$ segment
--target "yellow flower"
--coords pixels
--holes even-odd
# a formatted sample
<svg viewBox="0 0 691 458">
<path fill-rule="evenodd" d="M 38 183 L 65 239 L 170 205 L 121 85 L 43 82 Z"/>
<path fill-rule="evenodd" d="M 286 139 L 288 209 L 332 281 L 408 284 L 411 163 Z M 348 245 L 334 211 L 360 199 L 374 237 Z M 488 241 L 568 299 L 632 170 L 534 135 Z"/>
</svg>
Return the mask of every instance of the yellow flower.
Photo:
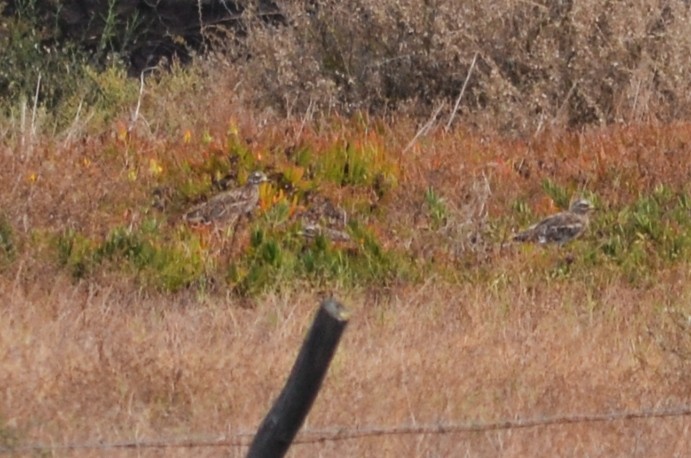
<svg viewBox="0 0 691 458">
<path fill-rule="evenodd" d="M 262 210 L 268 209 L 271 205 L 273 200 L 274 193 L 274 189 L 271 185 L 266 183 L 262 183 L 259 187 L 259 205 Z"/>
<path fill-rule="evenodd" d="M 228 134 L 233 137 L 237 137 L 239 134 L 239 130 L 237 125 L 235 121 L 231 120 L 229 124 Z"/>
<path fill-rule="evenodd" d="M 191 142 L 192 136 L 192 132 L 188 129 L 184 131 L 183 137 L 183 141 L 185 144 L 189 144 Z"/>
<path fill-rule="evenodd" d="M 272 203 L 275 204 L 276 204 L 282 200 L 284 199 L 284 195 L 283 190 L 279 189 L 278 192 L 273 195 Z"/>
<path fill-rule="evenodd" d="M 160 175 L 163 171 L 163 167 L 161 166 L 157 160 L 152 158 L 149 162 L 149 170 L 152 175 L 156 176 Z"/>
<path fill-rule="evenodd" d="M 124 142 L 128 137 L 129 132 L 128 131 L 127 126 L 123 123 L 118 123 L 117 130 L 117 137 L 119 141 Z"/>
</svg>

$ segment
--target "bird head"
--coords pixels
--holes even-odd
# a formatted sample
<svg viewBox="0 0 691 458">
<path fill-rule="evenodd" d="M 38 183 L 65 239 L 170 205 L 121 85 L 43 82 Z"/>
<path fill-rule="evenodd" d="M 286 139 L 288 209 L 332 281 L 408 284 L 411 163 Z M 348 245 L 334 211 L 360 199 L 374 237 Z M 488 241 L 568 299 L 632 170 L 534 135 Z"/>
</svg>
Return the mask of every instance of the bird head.
<svg viewBox="0 0 691 458">
<path fill-rule="evenodd" d="M 571 212 L 580 215 L 586 215 L 595 209 L 594 205 L 590 201 L 586 199 L 579 199 L 571 204 L 570 209 Z"/>
<path fill-rule="evenodd" d="M 299 234 L 307 238 L 315 238 L 322 234 L 322 228 L 317 224 L 308 223 L 304 223 L 302 229 Z"/>
<path fill-rule="evenodd" d="M 253 171 L 249 176 L 247 182 L 249 184 L 255 185 L 259 185 L 260 183 L 268 181 L 268 178 L 263 172 L 259 171 Z"/>
</svg>

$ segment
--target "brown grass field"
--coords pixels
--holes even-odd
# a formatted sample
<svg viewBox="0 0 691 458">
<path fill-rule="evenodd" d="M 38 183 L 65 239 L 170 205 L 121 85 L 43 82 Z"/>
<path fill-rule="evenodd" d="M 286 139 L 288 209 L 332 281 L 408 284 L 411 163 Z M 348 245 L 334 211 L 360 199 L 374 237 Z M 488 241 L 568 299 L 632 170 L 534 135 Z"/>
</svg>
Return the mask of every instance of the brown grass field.
<svg viewBox="0 0 691 458">
<path fill-rule="evenodd" d="M 690 275 L 688 260 L 652 266 L 635 282 L 609 264 L 590 266 L 576 261 L 577 273 L 560 278 L 549 274 L 569 250 L 577 257 L 598 244 L 598 226 L 570 249 L 490 246 L 468 266 L 443 259 L 452 250 L 421 229 L 403 233 L 399 227 L 415 228 L 418 200 L 406 196 L 420 192 L 432 181 L 450 201 L 462 202 L 470 188 L 462 186 L 485 169 L 492 195 L 487 197 L 490 217 L 511 220 L 509 202 L 517 194 L 526 196 L 539 214 L 552 211 L 554 204 L 540 196 L 539 173 L 567 183 L 577 173 L 586 173 L 590 188 L 613 209 L 662 183 L 685 190 L 689 164 L 663 152 L 675 147 L 679 155 L 688 153 L 689 126 L 649 126 L 601 129 L 580 135 L 557 131 L 530 144 L 462 132 L 433 135 L 409 154 L 400 152 L 416 131 L 404 126 L 383 130 L 381 143 L 396 156 L 402 172 L 396 197 L 387 202 L 383 221 L 371 220 L 384 245 L 407 244 L 419 257 L 434 256 L 442 267 L 414 280 L 359 287 L 332 285 L 334 294 L 354 312 L 321 392 L 306 423 L 305 430 L 487 423 L 518 419 L 688 407 L 691 400 Z M 28 220 L 33 232 L 20 233 L 21 254 L 3 271 L 0 304 L 0 405 L 2 441 L 14 446 L 109 443 L 138 440 L 216 439 L 254 431 L 280 390 L 317 305 L 323 286 L 297 280 L 251 297 L 238 297 L 221 288 L 206 292 L 193 289 L 169 293 L 152 291 L 119 269 L 103 269 L 77 281 L 51 260 L 48 245 L 37 235 L 70 223 L 96 235 L 115 221 L 135 217 L 146 199 L 146 161 L 140 161 L 144 186 L 133 186 L 116 153 L 99 157 L 96 152 L 118 142 L 116 129 L 110 139 L 60 146 L 50 142 L 26 158 L 4 152 L 9 165 L 3 183 L 3 203 L 11 221 Z M 684 456 L 691 450 L 691 418 L 682 416 L 464 433 L 392 435 L 293 446 L 289 456 Z M 243 447 L 175 447 L 144 449 L 62 449 L 35 453 L 67 456 L 243 456 Z M 173 151 L 156 140 L 142 140 L 137 149 L 165 163 L 170 154 L 188 154 L 185 146 Z M 548 164 L 534 168 L 537 178 L 526 179 L 515 163 Z M 273 140 L 279 126 L 259 136 L 256 145 Z M 611 180 L 610 163 L 630 182 Z M 584 167 L 576 169 L 553 152 L 569 156 Z M 312 142 L 328 141 L 329 132 L 314 135 Z M 467 161 L 457 159 L 458 151 L 468 152 Z"/>
<path fill-rule="evenodd" d="M 615 283 L 594 293 L 577 284 L 527 291 L 518 284 L 499 289 L 480 285 L 448 285 L 430 280 L 375 300 L 365 292 L 351 291 L 340 296 L 354 313 L 321 392 L 306 423 L 305 429 L 354 428 L 423 424 L 478 423 L 509 419 L 663 408 L 689 404 L 689 361 L 673 349 L 688 351 L 689 338 L 659 321 L 661 304 L 689 301 L 688 272 L 672 272 L 659 276 L 660 286 L 641 292 Z M 192 299 L 144 298 L 103 285 L 74 285 L 52 278 L 21 292 L 10 282 L 3 284 L 1 335 L 2 410 L 6 427 L 21 433 L 21 443 L 61 444 L 127 441 L 137 439 L 216 438 L 254 430 L 279 391 L 315 309 L 316 296 L 308 292 L 263 295 L 250 310 L 222 298 Z M 691 449 L 689 417 L 589 423 L 478 433 L 389 436 L 294 446 L 290 456 L 682 456 Z M 226 447 L 128 450 L 55 451 L 58 456 L 228 456 Z M 230 456 L 242 456 L 243 448 L 233 448 Z"/>
</svg>

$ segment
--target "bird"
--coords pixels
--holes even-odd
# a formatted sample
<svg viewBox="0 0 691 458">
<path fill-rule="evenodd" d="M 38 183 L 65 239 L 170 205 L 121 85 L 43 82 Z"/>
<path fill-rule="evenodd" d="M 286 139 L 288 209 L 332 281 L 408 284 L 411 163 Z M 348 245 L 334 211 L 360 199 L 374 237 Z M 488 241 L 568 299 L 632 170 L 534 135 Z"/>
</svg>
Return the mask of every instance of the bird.
<svg viewBox="0 0 691 458">
<path fill-rule="evenodd" d="M 299 234 L 308 239 L 314 239 L 320 236 L 335 242 L 349 242 L 351 239 L 347 232 L 340 230 L 322 226 L 318 224 L 303 222 L 302 228 L 299 232 Z"/>
<path fill-rule="evenodd" d="M 267 175 L 260 171 L 255 171 L 249 175 L 247 182 L 244 186 L 228 190 L 220 193 L 212 197 L 207 201 L 196 205 L 192 207 L 183 215 L 183 219 L 190 225 L 209 225 L 213 224 L 220 225 L 226 224 L 231 225 L 236 222 L 239 217 L 251 213 L 257 205 L 259 201 L 259 185 L 264 182 L 268 181 Z"/>
<path fill-rule="evenodd" d="M 302 225 L 302 230 L 298 233 L 309 239 L 313 239 L 319 236 L 323 236 L 330 240 L 338 242 L 346 242 L 350 240 L 350 237 L 346 231 L 347 219 L 347 214 L 345 210 L 337 206 L 329 198 L 319 195 L 309 196 L 307 208 L 296 215 L 301 219 Z"/>
<path fill-rule="evenodd" d="M 589 201 L 585 199 L 579 199 L 572 203 L 568 211 L 561 212 L 548 217 L 527 229 L 517 234 L 513 238 L 514 241 L 523 242 L 530 242 L 542 244 L 554 243 L 562 245 L 578 237 L 584 233 L 588 226 L 589 222 L 589 214 L 594 208 L 593 204 Z"/>
</svg>

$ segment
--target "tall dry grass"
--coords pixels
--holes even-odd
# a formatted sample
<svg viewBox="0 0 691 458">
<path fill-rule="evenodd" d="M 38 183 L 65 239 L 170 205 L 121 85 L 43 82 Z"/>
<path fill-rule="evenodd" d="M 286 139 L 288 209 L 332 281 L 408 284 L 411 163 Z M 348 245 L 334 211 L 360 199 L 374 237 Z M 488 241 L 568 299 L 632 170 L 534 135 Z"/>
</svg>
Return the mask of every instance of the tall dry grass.
<svg viewBox="0 0 691 458">
<path fill-rule="evenodd" d="M 305 428 L 310 429 L 457 422 L 488 422 L 504 419 L 670 407 L 688 404 L 691 340 L 677 328 L 685 325 L 672 312 L 674 304 L 689 304 L 688 271 L 681 269 L 658 275 L 659 287 L 643 291 L 614 281 L 596 292 L 576 283 L 527 287 L 520 276 L 500 285 L 452 285 L 431 277 L 426 283 L 383 294 L 365 291 L 345 291 L 340 295 L 354 315 Z M 25 292 L 3 280 L 0 369 L 3 433 L 15 436 L 20 444 L 115 441 L 143 438 L 207 437 L 253 431 L 282 386 L 318 302 L 310 292 L 272 293 L 256 299 L 249 308 L 219 297 L 146 297 L 97 282 L 72 285 L 57 277 L 45 279 Z M 607 424 L 580 424 L 483 433 L 396 436 L 296 446 L 291 455 L 354 456 L 502 455 L 506 456 L 582 454 L 600 456 L 618 455 L 683 456 L 690 446 L 689 418 L 617 421 Z M 166 449 L 171 456 L 225 455 L 224 449 Z M 74 456 L 98 456 L 105 451 L 74 451 Z M 140 450 L 138 454 L 157 456 L 161 451 Z"/>
<path fill-rule="evenodd" d="M 687 29 L 689 10 L 686 1 L 654 2 L 644 0 L 626 3 L 578 2 L 517 2 L 508 0 L 461 2 L 438 0 L 357 1 L 346 4 L 327 0 L 315 2 L 293 2 L 285 6 L 292 28 L 269 28 L 259 25 L 248 34 L 247 49 L 238 53 L 253 56 L 243 64 L 248 85 L 257 89 L 257 101 L 292 115 L 310 112 L 316 105 L 321 110 L 386 112 L 392 109 L 427 117 L 435 111 L 449 115 L 467 77 L 469 83 L 462 100 L 459 118 L 476 125 L 497 127 L 506 132 L 533 132 L 548 126 L 578 126 L 607 123 L 674 119 L 689 113 L 687 70 L 691 67 Z"/>
<path fill-rule="evenodd" d="M 415 0 L 354 1 L 347 4 L 331 0 L 283 2 L 280 6 L 287 21 L 272 22 L 255 16 L 254 2 L 238 2 L 249 7 L 241 17 L 233 17 L 231 31 L 204 23 L 189 44 L 178 41 L 160 52 L 165 59 L 157 69 L 146 68 L 149 80 L 163 79 L 178 63 L 169 61 L 170 48 L 182 50 L 194 71 L 204 73 L 207 64 L 196 56 L 212 49 L 205 57 L 219 57 L 210 85 L 195 88 L 192 80 L 185 87 L 202 95 L 189 99 L 200 103 L 204 93 L 221 88 L 243 96 L 249 105 L 284 116 L 308 116 L 365 112 L 381 115 L 408 114 L 420 119 L 451 115 L 458 99 L 457 121 L 476 126 L 496 128 L 508 134 L 530 134 L 551 127 L 579 127 L 612 123 L 665 121 L 689 117 L 690 108 L 688 75 L 691 42 L 688 37 L 689 5 L 685 0 L 664 1 L 638 0 L 626 3 L 554 1 L 550 2 Z M 16 120 L 21 117 L 20 102 L 31 104 L 38 90 L 40 102 L 55 112 L 47 129 L 83 128 L 84 119 L 100 127 L 112 121 L 137 95 L 136 84 L 119 84 L 112 76 L 126 73 L 128 47 L 134 54 L 141 45 L 137 41 L 155 30 L 138 30 L 146 24 L 129 15 L 132 10 L 110 11 L 108 19 L 124 24 L 76 42 L 56 28 L 57 19 L 51 21 L 51 5 L 39 15 L 29 3 L 18 15 L 0 18 L 8 32 L 0 36 L 0 43 L 6 48 L 0 80 L 2 114 Z M 175 125 L 186 109 L 167 118 L 168 107 L 141 113 L 148 127 L 161 127 L 161 117 Z M 116 47 L 99 49 L 100 65 L 92 64 L 96 56 L 82 52 L 93 39 Z M 199 116 L 213 115 L 202 106 L 188 107 L 179 93 L 172 96 Z M 160 43 L 171 42 L 170 36 L 161 36 Z"/>
</svg>

